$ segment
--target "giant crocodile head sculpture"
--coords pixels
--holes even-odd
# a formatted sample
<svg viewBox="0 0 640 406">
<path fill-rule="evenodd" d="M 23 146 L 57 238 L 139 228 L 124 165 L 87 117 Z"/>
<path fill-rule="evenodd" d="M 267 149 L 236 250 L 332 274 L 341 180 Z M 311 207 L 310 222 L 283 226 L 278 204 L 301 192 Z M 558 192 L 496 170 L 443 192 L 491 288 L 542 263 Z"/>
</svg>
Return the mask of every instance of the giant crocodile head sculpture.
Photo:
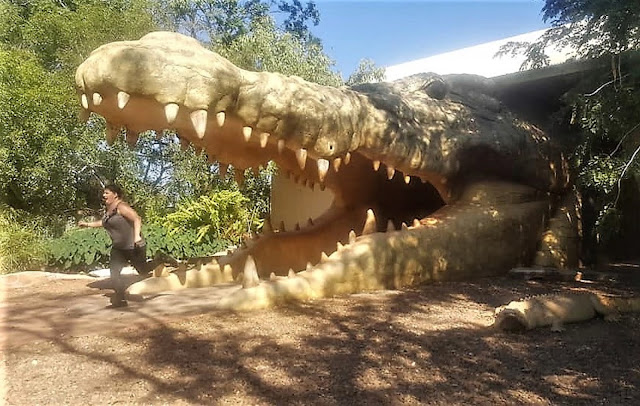
<svg viewBox="0 0 640 406">
<path fill-rule="evenodd" d="M 572 266 L 575 259 L 575 201 L 567 194 L 569 179 L 566 161 L 543 131 L 510 113 L 493 95 L 492 81 L 476 76 L 462 75 L 442 77 L 432 74 L 418 75 L 392 83 L 367 84 L 348 88 L 327 87 L 275 73 L 245 71 L 200 45 L 196 40 L 174 33 L 156 31 L 137 41 L 114 42 L 97 48 L 77 70 L 76 83 L 84 113 L 93 112 L 106 118 L 106 137 L 110 143 L 124 131 L 127 143 L 134 144 L 142 130 L 174 130 L 184 145 L 192 144 L 220 163 L 222 173 L 230 163 L 239 172 L 275 161 L 281 171 L 310 187 L 326 188 L 334 194 L 334 202 L 327 212 L 297 230 L 269 229 L 226 257 L 179 272 L 138 282 L 129 288 L 130 293 L 143 294 L 159 290 L 234 283 L 229 295 L 216 299 L 215 307 L 235 309 L 257 309 L 280 303 L 379 289 L 389 289 L 442 280 L 458 280 L 500 274 L 515 266 L 542 262 L 555 266 Z"/>
</svg>

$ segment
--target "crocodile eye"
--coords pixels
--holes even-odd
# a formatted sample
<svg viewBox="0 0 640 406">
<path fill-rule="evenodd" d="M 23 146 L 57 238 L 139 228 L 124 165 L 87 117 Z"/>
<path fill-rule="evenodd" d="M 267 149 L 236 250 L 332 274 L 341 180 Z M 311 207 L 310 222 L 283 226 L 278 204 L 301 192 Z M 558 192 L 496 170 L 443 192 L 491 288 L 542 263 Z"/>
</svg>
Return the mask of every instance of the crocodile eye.
<svg viewBox="0 0 640 406">
<path fill-rule="evenodd" d="M 442 79 L 438 78 L 434 78 L 429 82 L 423 85 L 423 90 L 431 97 L 440 100 L 444 99 L 448 92 L 447 84 Z"/>
</svg>

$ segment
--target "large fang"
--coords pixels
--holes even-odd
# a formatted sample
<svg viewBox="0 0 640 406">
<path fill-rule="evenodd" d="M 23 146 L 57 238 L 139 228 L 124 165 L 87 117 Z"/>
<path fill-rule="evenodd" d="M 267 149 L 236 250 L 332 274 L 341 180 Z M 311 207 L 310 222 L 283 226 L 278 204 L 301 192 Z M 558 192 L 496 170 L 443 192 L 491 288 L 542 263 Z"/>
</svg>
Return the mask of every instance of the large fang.
<svg viewBox="0 0 640 406">
<path fill-rule="evenodd" d="M 254 287 L 259 285 L 259 279 L 255 262 L 251 255 L 248 255 L 246 259 L 243 276 L 242 287 L 245 288 L 249 288 Z"/>
<path fill-rule="evenodd" d="M 207 117 L 207 110 L 196 110 L 190 113 L 190 117 L 197 136 L 201 139 L 205 137 L 204 136 L 206 131 Z"/>
<path fill-rule="evenodd" d="M 393 221 L 389 219 L 387 225 L 387 232 L 391 232 L 396 230 Z"/>
<path fill-rule="evenodd" d="M 372 209 L 368 209 L 367 211 L 367 215 L 365 223 L 363 227 L 362 234 L 362 235 L 374 233 L 377 231 L 377 227 L 375 215 Z"/>
<path fill-rule="evenodd" d="M 103 98 L 102 97 L 99 93 L 93 93 L 92 98 L 93 103 L 95 106 L 99 106 L 102 102 Z"/>
<path fill-rule="evenodd" d="M 184 151 L 188 150 L 189 146 L 189 141 L 183 138 L 179 138 L 180 146 L 181 150 Z"/>
<path fill-rule="evenodd" d="M 252 128 L 247 126 L 246 126 L 242 128 L 242 131 L 244 139 L 247 142 L 249 142 L 252 132 Z"/>
<path fill-rule="evenodd" d="M 216 115 L 216 120 L 219 127 L 222 127 L 224 124 L 226 116 L 225 112 L 218 112 Z"/>
<path fill-rule="evenodd" d="M 387 176 L 390 181 L 394 176 L 395 172 L 395 169 L 393 167 L 389 166 L 387 166 Z"/>
<path fill-rule="evenodd" d="M 165 104 L 164 110 L 166 119 L 168 124 L 172 124 L 175 120 L 177 116 L 179 109 L 179 105 L 175 103 L 170 103 L 166 105 Z"/>
<path fill-rule="evenodd" d="M 119 135 L 121 130 L 120 128 L 115 126 L 108 123 L 107 122 L 106 129 L 106 138 L 107 144 L 111 146 L 115 141 Z"/>
<path fill-rule="evenodd" d="M 117 95 L 117 104 L 118 108 L 122 110 L 127 104 L 130 98 L 129 94 L 123 91 L 119 91 Z"/>
<path fill-rule="evenodd" d="M 221 178 L 225 178 L 227 173 L 228 167 L 228 165 L 223 163 L 219 163 L 219 175 Z"/>
<path fill-rule="evenodd" d="M 260 146 L 263 148 L 265 148 L 267 144 L 270 134 L 268 133 L 261 133 L 260 136 Z"/>
<path fill-rule="evenodd" d="M 338 172 L 340 166 L 342 161 L 341 158 L 335 158 L 333 161 L 333 167 L 335 172 Z"/>
<path fill-rule="evenodd" d="M 88 100 L 86 94 L 83 93 L 81 96 L 81 103 L 84 109 L 88 109 L 89 108 L 88 104 Z"/>
<path fill-rule="evenodd" d="M 351 155 L 348 151 L 345 155 L 344 161 L 345 165 L 349 164 L 351 157 Z"/>
<path fill-rule="evenodd" d="M 303 148 L 301 148 L 296 151 L 296 157 L 301 170 L 304 170 L 306 165 L 307 155 L 307 150 Z"/>
<path fill-rule="evenodd" d="M 374 160 L 373 163 L 373 169 L 376 171 L 378 171 L 380 167 L 381 162 L 378 160 Z"/>
<path fill-rule="evenodd" d="M 405 185 L 406 184 L 408 185 L 409 184 L 411 179 L 410 175 L 406 175 L 404 178 Z"/>
<path fill-rule="evenodd" d="M 277 143 L 277 148 L 279 153 L 282 153 L 283 149 L 284 151 L 285 144 L 285 140 L 283 139 L 279 139 Z"/>
<path fill-rule="evenodd" d="M 320 158 L 317 162 L 318 170 L 318 175 L 320 182 L 323 182 L 326 175 L 328 171 L 329 165 L 329 161 L 325 159 Z"/>
</svg>

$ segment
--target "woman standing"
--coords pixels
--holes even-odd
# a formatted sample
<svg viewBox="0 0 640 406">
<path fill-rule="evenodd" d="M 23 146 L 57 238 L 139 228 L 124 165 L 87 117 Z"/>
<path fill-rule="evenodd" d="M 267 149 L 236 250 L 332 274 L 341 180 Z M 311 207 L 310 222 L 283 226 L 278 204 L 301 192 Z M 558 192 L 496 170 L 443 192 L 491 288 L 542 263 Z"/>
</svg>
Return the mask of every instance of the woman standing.
<svg viewBox="0 0 640 406">
<path fill-rule="evenodd" d="M 146 277 L 153 268 L 153 263 L 146 263 L 146 244 L 141 234 L 141 217 L 123 199 L 123 193 L 120 187 L 112 184 L 105 187 L 103 191 L 103 200 L 106 207 L 105 215 L 101 220 L 90 222 L 81 221 L 77 224 L 82 227 L 104 227 L 112 241 L 112 247 L 110 255 L 110 275 L 115 293 L 111 298 L 111 307 L 121 307 L 126 306 L 124 281 L 121 276 L 122 268 L 130 262 L 139 274 Z"/>
</svg>

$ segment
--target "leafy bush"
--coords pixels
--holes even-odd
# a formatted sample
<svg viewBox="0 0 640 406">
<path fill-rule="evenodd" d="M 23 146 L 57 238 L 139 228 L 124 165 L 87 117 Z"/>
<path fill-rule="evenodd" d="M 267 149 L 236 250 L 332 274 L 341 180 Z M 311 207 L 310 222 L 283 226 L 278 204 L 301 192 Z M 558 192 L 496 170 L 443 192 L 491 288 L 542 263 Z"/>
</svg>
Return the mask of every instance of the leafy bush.
<svg viewBox="0 0 640 406">
<path fill-rule="evenodd" d="M 22 217 L 20 212 L 3 204 L 0 208 L 0 274 L 38 268 L 45 263 L 45 258 L 46 252 L 45 243 L 46 239 L 36 223 L 32 222 L 20 222 L 18 218 Z"/>
<path fill-rule="evenodd" d="M 178 205 L 177 210 L 167 216 L 164 225 L 170 232 L 172 237 L 178 234 L 188 234 L 190 230 L 196 230 L 196 241 L 199 243 L 207 239 L 211 241 L 220 239 L 239 242 L 245 232 L 258 230 L 262 225 L 261 220 L 251 214 L 247 207 L 249 200 L 238 191 L 220 190 L 200 197 L 194 200 L 188 200 Z"/>
<path fill-rule="evenodd" d="M 71 230 L 59 238 L 51 240 L 48 246 L 48 256 L 50 265 L 66 270 L 81 270 L 91 268 L 99 265 L 104 267 L 108 266 L 111 243 L 109 236 L 103 229 L 97 228 Z M 229 241 L 213 239 L 206 237 L 198 241 L 196 230 L 188 230 L 170 235 L 166 229 L 159 225 L 144 225 L 142 231 L 147 243 L 147 256 L 152 257 L 158 251 L 166 253 L 177 259 L 182 259 L 194 257 L 207 256 L 224 249 L 230 245 Z"/>
<path fill-rule="evenodd" d="M 147 255 L 152 256 L 158 251 L 166 253 L 177 259 L 181 259 L 206 256 L 209 256 L 228 247 L 232 243 L 223 239 L 216 239 L 206 236 L 199 238 L 196 230 L 185 230 L 171 233 L 164 227 L 160 225 L 143 226 L 143 234 L 147 243 Z"/>
<path fill-rule="evenodd" d="M 79 268 L 82 269 L 98 264 L 104 265 L 108 263 L 111 242 L 107 233 L 103 229 L 90 228 L 86 229 L 75 229 L 68 232 L 59 238 L 51 240 L 48 248 L 49 260 L 49 265 L 60 267 L 66 270 Z"/>
</svg>

